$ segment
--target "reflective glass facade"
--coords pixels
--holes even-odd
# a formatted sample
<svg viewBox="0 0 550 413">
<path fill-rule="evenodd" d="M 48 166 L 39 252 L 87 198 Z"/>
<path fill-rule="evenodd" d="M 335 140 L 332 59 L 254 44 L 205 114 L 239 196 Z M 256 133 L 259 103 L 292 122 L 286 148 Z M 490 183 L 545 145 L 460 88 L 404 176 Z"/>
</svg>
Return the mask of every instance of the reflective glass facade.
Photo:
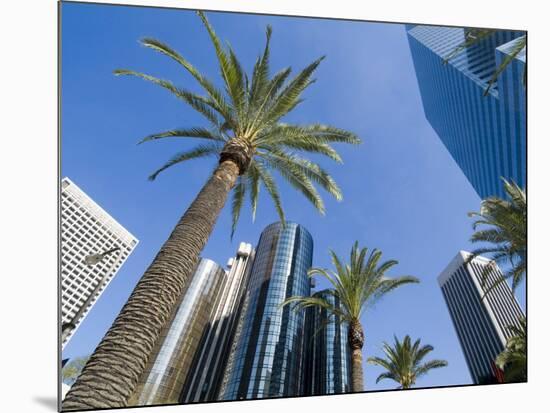
<svg viewBox="0 0 550 413">
<path fill-rule="evenodd" d="M 258 245 L 243 308 L 219 396 L 221 400 L 251 399 L 255 398 L 304 395 L 303 370 L 304 365 L 305 319 L 305 312 L 295 312 L 288 305 L 280 309 L 280 304 L 287 298 L 294 295 L 310 295 L 310 284 L 306 273 L 312 263 L 313 243 L 311 235 L 305 228 L 295 223 L 287 222 L 284 229 L 280 223 L 271 224 L 262 232 Z"/>
<path fill-rule="evenodd" d="M 426 118 L 480 197 L 485 198 L 492 195 L 505 196 L 500 177 L 512 179 L 522 187 L 526 185 L 526 124 L 525 89 L 523 85 L 524 53 L 516 57 L 484 98 L 483 93 L 496 68 L 518 38 L 526 32 L 501 30 L 458 54 L 444 66 L 443 61 L 465 38 L 465 30 L 460 28 L 406 25 L 408 38 Z"/>
<path fill-rule="evenodd" d="M 495 375 L 492 364 L 496 356 L 503 351 L 507 340 L 511 335 L 507 327 L 511 325 L 519 326 L 519 319 L 523 317 L 523 313 L 508 284 L 504 282 L 487 294 L 487 298 L 480 300 L 483 295 L 482 284 L 482 271 L 489 265 L 493 266 L 488 275 L 489 282 L 495 282 L 503 277 L 499 267 L 491 261 L 482 257 L 477 257 L 470 263 L 466 265 L 466 260 L 470 254 L 462 250 L 441 274 L 438 279 L 445 300 L 447 305 L 467 363 L 473 382 L 479 385 Z"/>
<path fill-rule="evenodd" d="M 254 250 L 250 244 L 241 243 L 235 257 L 230 259 L 227 265 L 228 269 L 227 281 L 221 293 L 220 301 L 211 321 L 205 329 L 199 343 L 199 350 L 196 354 L 190 369 L 191 373 L 187 377 L 181 396 L 181 403 L 212 401 L 217 400 L 217 396 L 230 350 L 232 340 L 235 334 L 237 321 L 243 304 L 244 292 L 246 288 L 254 259 Z"/>
<path fill-rule="evenodd" d="M 306 313 L 306 322 L 308 333 L 308 338 L 306 342 L 306 367 L 304 371 L 305 395 L 319 395 L 343 393 L 351 391 L 351 354 L 347 340 L 348 334 L 348 324 L 341 321 L 340 317 L 330 316 L 325 308 L 309 307 Z M 339 309 L 339 299 L 321 291 L 313 295 L 324 298 Z"/>
<path fill-rule="evenodd" d="M 177 403 L 186 378 L 190 371 L 191 364 L 199 347 L 199 341 L 206 327 L 210 323 L 213 311 L 217 307 L 227 276 L 226 272 L 213 261 L 206 259 L 201 259 L 169 322 L 162 332 L 143 374 L 139 380 L 137 388 L 129 402 L 129 406 L 173 403 Z"/>
</svg>

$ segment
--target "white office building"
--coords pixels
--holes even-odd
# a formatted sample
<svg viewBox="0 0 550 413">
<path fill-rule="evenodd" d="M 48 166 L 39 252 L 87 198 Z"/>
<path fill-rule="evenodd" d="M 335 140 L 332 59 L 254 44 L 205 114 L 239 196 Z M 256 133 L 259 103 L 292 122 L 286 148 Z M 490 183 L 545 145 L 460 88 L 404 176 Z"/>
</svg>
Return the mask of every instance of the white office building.
<svg viewBox="0 0 550 413">
<path fill-rule="evenodd" d="M 94 297 L 81 317 L 75 323 L 75 327 L 62 343 L 63 349 L 91 308 L 116 274 L 139 241 L 79 188 L 74 182 L 65 176 L 62 180 L 61 189 L 61 322 L 66 323 L 71 321 L 101 280 L 104 275 L 108 274 L 104 284 Z M 85 264 L 85 258 L 90 255 L 105 252 L 117 247 L 121 249 L 110 254 L 97 264 L 91 266 Z"/>
<path fill-rule="evenodd" d="M 460 251 L 441 274 L 438 279 L 466 360 L 474 384 L 481 384 L 491 380 L 496 374 L 494 363 L 496 356 L 503 351 L 507 340 L 512 335 L 508 328 L 511 324 L 520 327 L 519 321 L 524 314 L 510 287 L 506 282 L 502 282 L 482 299 L 484 293 L 492 283 L 502 279 L 503 273 L 495 262 L 486 258 L 479 256 L 473 259 L 470 263 L 466 263 L 468 258 L 471 254 L 465 251 Z M 487 275 L 489 283 L 483 283 L 483 272 L 487 266 L 491 266 Z"/>
</svg>

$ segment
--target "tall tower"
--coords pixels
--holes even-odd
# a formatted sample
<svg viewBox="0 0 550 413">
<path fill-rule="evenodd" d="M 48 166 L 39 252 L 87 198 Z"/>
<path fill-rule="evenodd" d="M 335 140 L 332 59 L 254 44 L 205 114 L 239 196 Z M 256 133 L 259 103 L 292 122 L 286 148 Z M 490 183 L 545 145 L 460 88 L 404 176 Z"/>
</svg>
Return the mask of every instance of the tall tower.
<svg viewBox="0 0 550 413">
<path fill-rule="evenodd" d="M 215 262 L 203 258 L 199 262 L 190 282 L 183 293 L 167 325 L 163 330 L 153 350 L 144 372 L 139 379 L 137 387 L 129 402 L 129 406 L 135 406 L 159 404 L 178 403 L 181 391 L 188 374 L 194 357 L 199 348 L 199 339 L 211 320 L 213 311 L 218 305 L 227 277 L 226 272 Z"/>
<path fill-rule="evenodd" d="M 495 376 L 493 363 L 497 355 L 502 352 L 511 334 L 507 327 L 513 325 L 520 327 L 519 321 L 524 315 L 508 284 L 503 282 L 489 292 L 482 301 L 483 294 L 487 287 L 482 284 L 483 271 L 489 266 L 488 281 L 492 283 L 502 279 L 503 275 L 501 270 L 493 261 L 478 256 L 469 263 L 465 262 L 471 254 L 461 250 L 440 275 L 438 281 L 448 308 L 466 360 L 474 384 L 481 384 Z"/>
<path fill-rule="evenodd" d="M 348 324 L 336 316 L 330 316 L 326 309 L 315 307 L 308 307 L 306 311 L 306 323 L 308 332 L 305 344 L 306 365 L 305 372 L 305 395 L 321 395 L 351 392 L 351 355 L 348 343 Z M 312 296 L 323 298 L 336 307 L 340 307 L 338 298 L 319 290 Z"/>
<path fill-rule="evenodd" d="M 498 66 L 525 32 L 500 30 L 475 45 L 464 50 L 444 65 L 442 60 L 464 41 L 467 33 L 463 28 L 406 25 L 407 34 L 425 114 L 427 119 L 478 195 L 482 198 L 494 195 L 505 197 L 501 178 L 512 179 L 522 187 L 526 185 L 526 90 L 523 84 L 523 73 L 525 65 L 525 52 L 520 53 L 500 76 L 497 82 L 491 89 L 489 95 L 484 97 L 483 93 L 490 79 Z"/>
<path fill-rule="evenodd" d="M 230 259 L 227 265 L 228 269 L 227 281 L 221 293 L 219 304 L 215 310 L 211 321 L 203 332 L 199 342 L 199 350 L 196 354 L 184 385 L 180 400 L 184 403 L 210 401 L 216 401 L 219 389 L 230 350 L 231 343 L 235 333 L 235 329 L 242 305 L 245 290 L 247 285 L 254 256 L 254 250 L 250 244 L 240 243 L 236 256 Z"/>
<path fill-rule="evenodd" d="M 224 400 L 251 399 L 270 397 L 303 395 L 304 340 L 305 313 L 291 310 L 290 306 L 280 307 L 281 303 L 292 295 L 310 295 L 310 284 L 306 273 L 312 264 L 313 242 L 312 237 L 306 229 L 298 224 L 287 221 L 284 228 L 281 223 L 274 223 L 265 228 L 260 237 L 243 307 L 237 328 L 237 334 L 234 341 L 218 399 Z"/>
<path fill-rule="evenodd" d="M 61 344 L 64 348 L 92 307 L 136 246 L 139 241 L 95 202 L 74 183 L 66 176 L 61 183 L 61 317 L 62 323 L 70 323 L 104 277 L 106 281 L 91 301 L 80 318 L 76 320 L 75 327 Z M 89 266 L 85 264 L 85 257 L 94 254 L 103 253 L 116 247 L 120 248 L 95 265 Z"/>
</svg>

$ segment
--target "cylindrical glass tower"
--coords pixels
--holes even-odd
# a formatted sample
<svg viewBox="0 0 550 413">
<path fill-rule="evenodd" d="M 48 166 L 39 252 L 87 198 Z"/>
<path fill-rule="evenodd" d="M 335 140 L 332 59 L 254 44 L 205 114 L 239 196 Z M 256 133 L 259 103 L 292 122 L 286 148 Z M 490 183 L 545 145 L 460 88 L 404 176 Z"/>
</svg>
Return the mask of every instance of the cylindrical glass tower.
<svg viewBox="0 0 550 413">
<path fill-rule="evenodd" d="M 281 223 L 270 224 L 262 233 L 258 245 L 243 308 L 219 396 L 220 400 L 251 399 L 269 397 L 303 395 L 304 388 L 303 379 L 305 334 L 305 312 L 292 310 L 290 306 L 279 307 L 286 298 L 296 295 L 307 296 L 311 293 L 307 271 L 312 265 L 313 242 L 311 236 L 305 228 L 295 223 L 287 222 L 284 228 Z"/>
<path fill-rule="evenodd" d="M 204 330 L 210 321 L 212 312 L 217 306 L 223 288 L 226 281 L 227 274 L 219 265 L 208 259 L 201 259 L 191 280 L 169 322 L 163 330 L 161 335 L 143 374 L 140 378 L 135 392 L 129 401 L 129 406 L 177 403 L 191 364 L 198 348 L 199 340 Z"/>
<path fill-rule="evenodd" d="M 306 323 L 308 331 L 308 338 L 306 342 L 306 348 L 305 391 L 305 395 L 321 395 L 351 392 L 351 355 L 347 339 L 348 335 L 348 324 L 335 316 L 329 316 L 328 310 L 317 307 L 308 307 L 306 315 Z M 339 299 L 331 294 L 320 291 L 312 296 L 324 298 L 339 309 Z"/>
</svg>

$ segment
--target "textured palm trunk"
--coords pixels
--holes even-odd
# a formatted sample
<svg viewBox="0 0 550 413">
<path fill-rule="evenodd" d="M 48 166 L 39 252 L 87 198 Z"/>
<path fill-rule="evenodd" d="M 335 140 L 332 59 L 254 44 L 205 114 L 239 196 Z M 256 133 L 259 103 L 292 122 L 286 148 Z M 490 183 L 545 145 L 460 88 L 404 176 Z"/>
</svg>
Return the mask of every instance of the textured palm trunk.
<svg viewBox="0 0 550 413">
<path fill-rule="evenodd" d="M 362 350 L 364 343 L 364 336 L 363 329 L 359 321 L 351 322 L 348 331 L 348 343 L 352 352 L 351 354 L 352 392 L 360 392 L 364 391 L 363 369 L 362 360 Z"/>
<path fill-rule="evenodd" d="M 62 410 L 75 410 L 124 407 L 137 384 L 138 379 L 143 372 L 151 352 L 178 298 L 197 264 L 199 256 L 212 231 L 218 216 L 239 174 L 239 166 L 231 160 L 223 160 L 180 220 L 135 288 L 113 324 L 90 358 L 78 379 L 67 394 L 62 405 Z"/>
</svg>

